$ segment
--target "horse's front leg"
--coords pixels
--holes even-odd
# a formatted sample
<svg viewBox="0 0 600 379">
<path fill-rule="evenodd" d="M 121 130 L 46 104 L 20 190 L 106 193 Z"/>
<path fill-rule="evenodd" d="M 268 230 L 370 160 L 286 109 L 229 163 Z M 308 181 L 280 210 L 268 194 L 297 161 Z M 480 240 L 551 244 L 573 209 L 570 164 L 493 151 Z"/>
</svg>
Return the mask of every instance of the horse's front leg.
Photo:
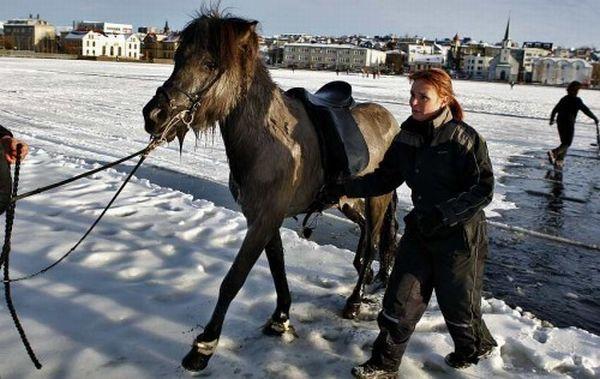
<svg viewBox="0 0 600 379">
<path fill-rule="evenodd" d="M 192 371 L 199 371 L 205 368 L 216 349 L 228 307 L 243 285 L 251 269 L 256 262 L 265 246 L 273 237 L 280 225 L 270 220 L 270 222 L 255 221 L 250 225 L 241 247 L 233 263 L 225 277 L 220 287 L 218 300 L 210 320 L 202 333 L 196 337 L 191 349 L 182 361 L 182 366 L 186 369 Z"/>
<path fill-rule="evenodd" d="M 274 281 L 277 297 L 276 309 L 262 331 L 268 335 L 280 336 L 288 331 L 294 331 L 289 322 L 289 313 L 291 305 L 291 299 L 285 269 L 283 247 L 279 229 L 266 246 L 265 250 L 268 260 L 271 273 Z"/>
</svg>

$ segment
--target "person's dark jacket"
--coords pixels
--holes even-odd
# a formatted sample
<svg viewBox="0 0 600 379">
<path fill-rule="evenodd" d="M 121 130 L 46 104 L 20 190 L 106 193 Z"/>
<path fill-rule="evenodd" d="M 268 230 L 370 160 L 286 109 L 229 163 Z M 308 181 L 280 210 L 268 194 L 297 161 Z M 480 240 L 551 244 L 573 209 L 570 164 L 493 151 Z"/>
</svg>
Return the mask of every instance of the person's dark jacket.
<svg viewBox="0 0 600 379">
<path fill-rule="evenodd" d="M 574 125 L 579 109 L 598 124 L 598 119 L 583 102 L 579 97 L 571 95 L 566 95 L 555 106 L 552 111 L 550 119 L 553 122 L 558 113 L 557 122 L 561 124 L 567 124 Z"/>
<path fill-rule="evenodd" d="M 344 184 L 343 193 L 349 197 L 365 197 L 381 195 L 392 191 L 405 182 L 411 188 L 414 207 L 413 213 L 417 215 L 422 214 L 440 213 L 443 226 L 451 227 L 461 223 L 466 223 L 491 202 L 493 196 L 494 180 L 492 168 L 485 140 L 471 127 L 465 123 L 453 119 L 449 109 L 445 108 L 438 117 L 428 122 L 418 122 L 411 117 L 402 124 L 400 131 L 386 153 L 378 168 L 372 173 L 354 179 Z"/>
</svg>

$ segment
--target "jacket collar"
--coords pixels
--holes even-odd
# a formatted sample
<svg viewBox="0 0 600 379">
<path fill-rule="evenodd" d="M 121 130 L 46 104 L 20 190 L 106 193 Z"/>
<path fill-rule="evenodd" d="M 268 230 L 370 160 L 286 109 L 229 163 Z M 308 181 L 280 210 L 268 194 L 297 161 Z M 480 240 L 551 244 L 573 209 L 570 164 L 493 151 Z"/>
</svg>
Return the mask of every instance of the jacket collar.
<svg viewBox="0 0 600 379">
<path fill-rule="evenodd" d="M 449 107 L 445 107 L 441 110 L 440 114 L 431 120 L 422 122 L 417 121 L 410 117 L 401 125 L 401 129 L 399 137 L 402 142 L 412 146 L 419 147 L 425 143 L 434 145 L 438 143 L 440 128 L 444 125 L 451 121 L 453 117 Z"/>
</svg>

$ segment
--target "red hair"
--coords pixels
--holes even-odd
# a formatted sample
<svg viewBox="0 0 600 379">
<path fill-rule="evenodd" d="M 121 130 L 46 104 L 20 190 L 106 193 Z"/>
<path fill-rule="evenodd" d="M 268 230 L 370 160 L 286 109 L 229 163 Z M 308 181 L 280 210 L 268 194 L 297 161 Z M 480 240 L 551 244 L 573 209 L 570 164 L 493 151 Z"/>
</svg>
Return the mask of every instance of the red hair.
<svg viewBox="0 0 600 379">
<path fill-rule="evenodd" d="M 409 75 L 409 79 L 412 83 L 418 80 L 422 80 L 436 89 L 438 96 L 442 97 L 446 97 L 449 99 L 448 104 L 454 119 L 458 121 L 462 121 L 464 117 L 463 109 L 454 95 L 451 78 L 444 70 L 437 68 L 433 68 L 428 70 L 423 70 L 417 71 Z"/>
</svg>

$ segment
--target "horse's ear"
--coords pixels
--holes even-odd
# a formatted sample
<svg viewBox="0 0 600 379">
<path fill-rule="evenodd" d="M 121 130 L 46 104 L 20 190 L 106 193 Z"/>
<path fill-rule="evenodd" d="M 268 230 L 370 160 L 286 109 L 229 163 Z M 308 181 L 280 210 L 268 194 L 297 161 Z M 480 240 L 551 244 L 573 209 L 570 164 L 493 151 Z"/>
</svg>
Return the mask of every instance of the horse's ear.
<svg viewBox="0 0 600 379">
<path fill-rule="evenodd" d="M 250 32 L 256 32 L 256 26 L 258 25 L 258 21 L 254 20 L 247 23 L 249 24 L 249 28 Z"/>
<path fill-rule="evenodd" d="M 258 21 L 248 21 L 250 22 L 246 22 L 243 26 L 243 33 L 242 31 L 240 40 L 244 42 L 250 40 L 252 36 L 256 33 L 256 28 L 258 24 Z"/>
</svg>

